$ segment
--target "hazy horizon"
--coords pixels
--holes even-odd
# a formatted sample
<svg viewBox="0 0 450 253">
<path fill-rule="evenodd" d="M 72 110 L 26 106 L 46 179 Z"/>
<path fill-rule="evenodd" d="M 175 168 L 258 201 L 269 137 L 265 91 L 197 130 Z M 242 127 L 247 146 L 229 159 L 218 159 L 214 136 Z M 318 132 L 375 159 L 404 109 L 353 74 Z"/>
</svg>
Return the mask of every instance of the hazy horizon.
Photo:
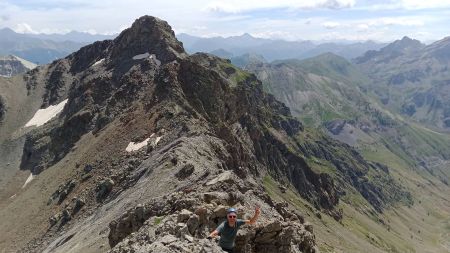
<svg viewBox="0 0 450 253">
<path fill-rule="evenodd" d="M 292 42 L 304 42 L 308 41 L 314 44 L 333 43 L 341 44 L 345 44 L 371 42 L 383 44 L 390 43 L 403 38 L 408 37 L 412 39 L 418 40 L 417 38 L 406 36 L 408 35 L 399 35 L 399 37 L 395 39 L 387 41 L 383 41 L 371 39 L 362 40 L 340 39 L 329 39 L 307 40 L 297 39 L 275 38 L 271 38 L 259 37 L 255 35 L 248 32 L 243 32 L 242 34 L 232 35 L 227 36 L 218 34 L 216 35 L 195 35 L 183 32 L 181 33 L 176 33 L 176 36 L 185 35 L 203 39 L 209 39 L 220 38 L 224 39 L 249 35 L 254 38 L 259 39 L 274 40 L 278 40 Z M 92 33 L 88 31 L 81 31 L 73 30 L 61 32 L 45 33 L 46 32 L 36 33 L 31 33 L 22 31 L 18 31 L 10 27 L 4 27 L 0 29 L 10 29 L 18 34 L 29 35 L 42 35 L 46 36 L 57 35 L 67 35 L 73 33 L 87 34 L 93 36 L 116 36 L 120 34 L 123 30 L 118 32 L 114 34 L 110 34 Z M 437 39 L 429 40 L 419 40 L 421 43 L 428 44 L 435 42 L 448 37 L 448 36 Z"/>
<path fill-rule="evenodd" d="M 334 41 L 338 40 L 390 42 L 406 36 L 425 42 L 439 40 L 449 35 L 446 26 L 450 20 L 450 1 L 431 0 L 426 2 L 414 0 L 381 0 L 377 1 L 357 0 L 271 1 L 214 1 L 202 0 L 192 1 L 186 6 L 173 1 L 141 1 L 135 0 L 124 3 L 116 0 L 106 3 L 82 0 L 67 0 L 63 1 L 47 0 L 32 1 L 28 0 L 12 1 L 0 1 L 0 28 L 8 27 L 19 33 L 43 34 L 62 34 L 72 31 L 87 32 L 91 34 L 115 34 L 130 26 L 133 21 L 143 15 L 155 16 L 167 21 L 173 28 L 177 34 L 184 33 L 199 37 L 236 36 L 248 33 L 257 38 L 281 39 L 291 41 L 303 40 L 322 41 Z"/>
</svg>

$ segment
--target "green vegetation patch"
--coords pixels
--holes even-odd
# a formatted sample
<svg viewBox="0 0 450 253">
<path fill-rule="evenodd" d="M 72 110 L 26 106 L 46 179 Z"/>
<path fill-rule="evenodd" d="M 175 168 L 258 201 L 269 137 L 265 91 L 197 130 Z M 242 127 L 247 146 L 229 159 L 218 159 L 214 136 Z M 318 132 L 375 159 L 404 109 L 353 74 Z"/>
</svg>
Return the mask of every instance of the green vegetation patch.
<svg viewBox="0 0 450 253">
<path fill-rule="evenodd" d="M 154 225 L 156 226 L 160 224 L 164 218 L 164 216 L 160 216 L 162 217 L 155 217 L 154 221 Z"/>
</svg>

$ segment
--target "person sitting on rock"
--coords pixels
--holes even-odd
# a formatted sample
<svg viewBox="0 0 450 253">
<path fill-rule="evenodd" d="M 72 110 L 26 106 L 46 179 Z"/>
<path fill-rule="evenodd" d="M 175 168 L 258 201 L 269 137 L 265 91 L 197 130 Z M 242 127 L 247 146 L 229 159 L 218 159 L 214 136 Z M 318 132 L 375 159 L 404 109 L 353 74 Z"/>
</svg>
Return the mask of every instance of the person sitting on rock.
<svg viewBox="0 0 450 253">
<path fill-rule="evenodd" d="M 254 216 L 249 220 L 237 219 L 237 210 L 234 208 L 229 208 L 227 211 L 227 220 L 221 223 L 208 237 L 209 239 L 220 235 L 219 245 L 224 251 L 232 253 L 234 249 L 235 244 L 235 240 L 238 230 L 242 225 L 247 224 L 254 224 L 258 218 L 260 213 L 260 206 L 256 206 Z"/>
</svg>

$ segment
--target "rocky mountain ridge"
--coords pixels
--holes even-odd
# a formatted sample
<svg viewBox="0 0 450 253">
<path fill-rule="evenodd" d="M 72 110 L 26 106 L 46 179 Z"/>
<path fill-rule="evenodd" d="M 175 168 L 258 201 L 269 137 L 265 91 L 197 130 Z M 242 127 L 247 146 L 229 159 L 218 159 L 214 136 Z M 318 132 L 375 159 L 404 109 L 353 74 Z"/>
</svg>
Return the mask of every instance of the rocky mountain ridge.
<svg viewBox="0 0 450 253">
<path fill-rule="evenodd" d="M 158 209 L 136 216 L 140 224 L 157 215 L 179 217 L 180 207 L 194 212 L 197 205 L 204 206 L 211 201 L 206 196 L 204 202 L 192 203 L 190 199 L 199 199 L 196 194 L 219 191 L 219 200 L 206 209 L 200 228 L 189 225 L 188 232 L 177 232 L 180 228 L 163 227 L 163 232 L 144 244 L 131 244 L 134 249 L 154 248 L 152 252 L 173 252 L 173 246 L 180 252 L 201 251 L 198 244 L 188 241 L 200 238 L 220 220 L 216 210 L 218 204 L 241 205 L 244 211 L 252 207 L 250 203 L 264 205 L 267 217 L 296 218 L 294 225 L 277 223 L 261 227 L 258 233 L 270 233 L 263 237 L 250 235 L 256 230 L 250 229 L 245 243 L 241 247 L 241 252 L 255 252 L 258 243 L 267 242 L 267 251 L 275 247 L 283 252 L 301 251 L 316 252 L 314 237 L 299 218 L 280 206 L 278 211 L 270 209 L 275 205 L 256 183 L 264 173 L 290 183 L 314 205 L 332 214 L 339 198 L 334 183 L 326 175 L 314 172 L 297 152 L 288 151 L 288 146 L 299 147 L 293 138 L 302 130 L 301 123 L 291 117 L 288 109 L 269 95 L 265 94 L 256 78 L 233 67 L 229 62 L 203 54 L 187 55 L 168 24 L 156 18 L 146 16 L 139 19 L 113 41 L 96 42 L 67 57 L 36 69 L 24 75 L 21 83 L 29 96 L 41 94 L 41 109 L 68 100 L 60 115 L 43 126 L 27 131 L 20 166 L 22 170 L 29 170 L 35 178 L 28 187 L 32 187 L 45 180 L 47 174 L 60 169 L 67 181 L 62 181 L 50 196 L 40 196 L 49 200 L 43 205 L 31 206 L 29 210 L 42 209 L 40 213 L 53 213 L 46 225 L 41 223 L 36 225 L 47 227 L 45 233 L 29 234 L 17 233 L 33 240 L 20 251 L 27 252 L 43 251 L 62 252 L 74 247 L 83 252 L 99 252 L 97 241 L 108 239 L 92 235 L 110 227 L 109 236 L 109 244 L 121 252 L 126 251 L 120 243 L 123 239 L 141 241 L 136 233 L 127 236 L 130 232 L 148 229 L 148 225 L 135 225 L 129 233 L 128 226 L 113 225 L 126 223 L 119 215 L 134 205 L 141 210 L 138 203 L 145 204 L 155 198 L 169 198 L 171 192 L 182 192 L 172 207 Z M 11 217 L 14 206 L 21 204 L 21 198 L 31 193 L 29 188 L 21 195 L 7 199 L 3 217 Z M 130 141 L 141 142 L 148 137 L 148 147 L 136 152 L 127 152 L 123 145 Z M 2 235 L 15 236 L 15 225 L 2 221 Z M 234 194 L 245 194 L 237 200 L 220 200 L 225 191 L 234 199 Z M 22 247 L 21 243 L 12 246 L 4 236 L 1 247 Z M 163 235 L 172 236 L 169 243 L 156 244 Z M 103 217 L 92 225 L 91 219 L 99 216 Z M 286 233 L 282 241 L 273 236 Z M 85 138 L 93 139 L 91 144 L 82 143 Z M 204 247 L 217 247 L 210 241 Z M 10 118 L 11 110 L 6 110 L 6 119 Z M 10 100 L 6 100 L 6 106 L 11 106 Z M 67 164 L 65 173 L 61 164 Z M 5 94 L 12 94 L 8 87 Z M 115 138 L 115 145 L 108 144 Z M 168 227 L 171 220 L 164 221 Z M 91 148 L 98 149 L 94 154 Z M 5 139 L 16 138 L 12 135 Z"/>
<path fill-rule="evenodd" d="M 10 127 L 0 126 L 4 142 L 22 149 L 21 157 L 8 156 L 24 171 L 31 174 L 32 181 L 12 192 L 0 201 L 2 222 L 0 245 L 10 251 L 30 252 L 220 252 L 216 243 L 203 239 L 223 218 L 227 206 L 238 206 L 240 217 L 248 217 L 256 204 L 264 210 L 257 227 L 244 228 L 237 238 L 237 252 L 318 252 L 313 226 L 305 220 L 310 215 L 340 222 L 344 217 L 340 199 L 350 193 L 364 200 L 360 208 L 376 217 L 393 205 L 400 205 L 410 194 L 393 179 L 389 168 L 379 163 L 368 162 L 353 148 L 321 134 L 304 128 L 303 124 L 293 117 L 286 106 L 264 91 L 262 83 L 253 75 L 234 67 L 230 62 L 208 54 L 187 54 L 167 23 L 154 17 L 145 16 L 140 18 L 113 40 L 98 42 L 84 47 L 67 57 L 7 81 L 0 79 L 0 87 L 9 98 L 13 92 L 25 97 L 15 105 L 5 98 L 6 112 L 4 121 Z M 45 109 L 62 102 L 66 104 L 59 115 L 40 127 L 16 129 L 25 124 L 37 109 Z M 12 114 L 23 104 L 29 101 L 27 112 L 11 124 Z M 294 199 L 303 203 L 310 210 L 300 214 L 293 204 Z M 274 192 L 291 196 L 284 201 L 275 200 Z M 275 191 L 269 187 L 274 184 L 280 189 Z M 405 204 L 412 205 L 411 198 Z"/>
</svg>

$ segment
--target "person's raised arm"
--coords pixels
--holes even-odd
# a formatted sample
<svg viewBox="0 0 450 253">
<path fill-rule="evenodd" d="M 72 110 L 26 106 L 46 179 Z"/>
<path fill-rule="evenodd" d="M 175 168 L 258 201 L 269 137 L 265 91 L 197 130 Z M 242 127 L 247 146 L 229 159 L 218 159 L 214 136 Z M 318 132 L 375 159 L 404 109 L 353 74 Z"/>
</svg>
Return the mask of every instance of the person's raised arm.
<svg viewBox="0 0 450 253">
<path fill-rule="evenodd" d="M 246 224 L 252 224 L 256 223 L 257 220 L 259 216 L 261 211 L 259 206 L 256 206 L 255 208 L 255 212 L 253 217 L 249 220 L 246 221 Z"/>
</svg>

